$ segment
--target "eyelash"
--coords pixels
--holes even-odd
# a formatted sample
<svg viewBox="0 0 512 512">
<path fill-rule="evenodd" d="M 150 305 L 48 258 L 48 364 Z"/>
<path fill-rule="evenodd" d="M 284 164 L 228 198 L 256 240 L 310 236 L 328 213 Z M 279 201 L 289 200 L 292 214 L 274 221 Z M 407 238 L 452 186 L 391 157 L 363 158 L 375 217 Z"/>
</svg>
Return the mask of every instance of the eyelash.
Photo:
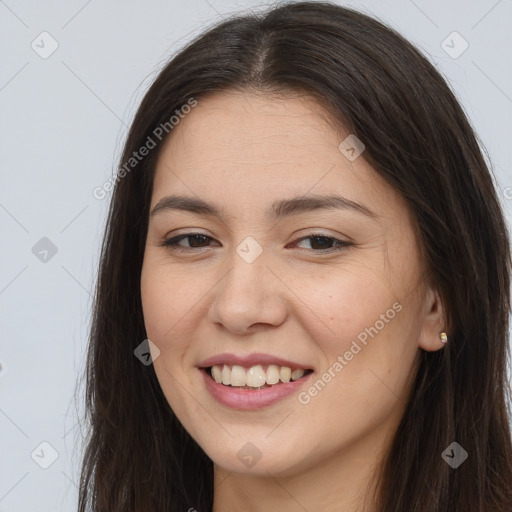
<svg viewBox="0 0 512 512">
<path fill-rule="evenodd" d="M 177 245 L 181 240 L 198 236 L 211 240 L 213 240 L 213 238 L 201 233 L 194 233 L 185 233 L 169 239 L 163 240 L 160 246 L 165 247 L 173 251 L 184 252 L 192 252 L 198 249 L 204 249 L 204 247 L 199 247 L 195 248 L 191 247 L 185 247 Z M 338 246 L 326 249 L 317 250 L 309 249 L 314 252 L 323 254 L 330 253 L 342 250 L 354 244 L 344 241 L 319 233 L 314 233 L 308 236 L 301 238 L 292 243 L 297 243 L 312 238 L 321 238 L 326 239 L 338 244 Z"/>
</svg>

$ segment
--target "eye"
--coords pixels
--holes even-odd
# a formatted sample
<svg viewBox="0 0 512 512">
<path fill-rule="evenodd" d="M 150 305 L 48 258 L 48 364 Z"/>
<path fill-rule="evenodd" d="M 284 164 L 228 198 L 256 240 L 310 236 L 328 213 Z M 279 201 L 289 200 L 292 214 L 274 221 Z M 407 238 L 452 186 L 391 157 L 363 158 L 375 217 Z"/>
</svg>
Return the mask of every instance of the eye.
<svg viewBox="0 0 512 512">
<path fill-rule="evenodd" d="M 187 251 L 192 250 L 196 248 L 206 247 L 202 244 L 214 239 L 206 235 L 199 233 L 186 233 L 163 241 L 160 245 L 172 249 L 170 250 Z M 181 241 L 188 239 L 192 243 L 188 246 L 180 244 Z"/>
<path fill-rule="evenodd" d="M 185 233 L 162 241 L 161 246 L 166 247 L 173 251 L 192 252 L 196 249 L 209 247 L 208 243 L 215 239 L 201 233 Z M 313 234 L 299 239 L 291 243 L 296 245 L 310 239 L 309 243 L 312 251 L 324 253 L 338 251 L 354 244 L 344 241 L 319 233 L 321 234 Z M 189 245 L 184 245 L 179 242 L 189 239 Z"/>
<path fill-rule="evenodd" d="M 309 244 L 314 251 L 315 252 L 330 252 L 334 251 L 341 250 L 353 244 L 352 243 L 343 241 L 323 234 L 313 234 L 308 236 L 301 238 L 294 242 L 294 244 L 300 243 L 306 240 L 310 240 Z"/>
</svg>

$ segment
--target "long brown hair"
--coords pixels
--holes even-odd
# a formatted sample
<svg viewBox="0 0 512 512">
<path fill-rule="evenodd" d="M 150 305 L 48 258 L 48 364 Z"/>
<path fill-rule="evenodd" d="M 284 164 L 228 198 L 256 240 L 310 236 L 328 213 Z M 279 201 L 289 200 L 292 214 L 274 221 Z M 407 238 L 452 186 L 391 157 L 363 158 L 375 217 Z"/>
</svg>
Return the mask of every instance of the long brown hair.
<svg viewBox="0 0 512 512">
<path fill-rule="evenodd" d="M 410 399 L 384 465 L 376 504 L 378 512 L 510 512 L 512 508 L 512 442 L 509 407 L 511 391 L 507 378 L 511 256 L 507 229 L 492 177 L 470 124 L 448 85 L 426 58 L 392 29 L 364 14 L 326 2 L 301 2 L 278 5 L 265 12 L 235 17 L 217 24 L 191 42 L 164 67 L 145 96 L 131 126 L 121 160 L 122 167 L 151 137 L 156 147 L 116 180 L 103 242 L 92 319 L 86 369 L 86 423 L 89 433 L 84 453 L 79 494 L 79 512 L 209 511 L 213 500 L 213 464 L 178 421 L 162 393 L 152 365 L 144 366 L 134 355 L 134 349 L 146 338 L 140 296 L 140 281 L 156 158 L 165 137 L 157 138 L 154 131 L 192 98 L 200 103 L 205 94 L 232 88 L 243 91 L 254 89 L 271 94 L 290 91 L 306 93 L 324 104 L 336 119 L 366 144 L 364 158 L 407 200 L 415 219 L 429 282 L 439 291 L 447 313 L 449 344 L 435 352 L 420 351 L 421 358 Z M 440 456 L 455 441 L 468 453 L 468 459 L 454 470 Z"/>
</svg>

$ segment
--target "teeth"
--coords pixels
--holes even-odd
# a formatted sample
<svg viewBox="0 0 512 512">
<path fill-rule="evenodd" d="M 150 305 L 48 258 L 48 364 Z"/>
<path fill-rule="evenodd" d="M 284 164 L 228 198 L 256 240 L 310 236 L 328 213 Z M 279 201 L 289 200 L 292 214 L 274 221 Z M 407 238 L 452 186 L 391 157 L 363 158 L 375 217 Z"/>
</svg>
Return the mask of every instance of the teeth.
<svg viewBox="0 0 512 512">
<path fill-rule="evenodd" d="M 303 369 L 296 369 L 291 372 L 291 380 L 297 380 L 301 378 L 304 374 L 305 373 Z"/>
<path fill-rule="evenodd" d="M 223 367 L 221 377 L 222 375 L 222 384 L 226 385 L 230 385 L 231 383 L 231 370 L 228 366 L 224 365 Z"/>
<path fill-rule="evenodd" d="M 214 380 L 218 383 L 221 383 L 222 381 L 222 372 L 219 366 L 213 366 L 211 370 L 212 376 Z"/>
<path fill-rule="evenodd" d="M 257 365 L 250 368 L 247 372 L 247 386 L 252 387 L 260 387 L 266 384 L 266 375 L 261 365 Z"/>
<path fill-rule="evenodd" d="M 286 383 L 297 380 L 304 376 L 306 370 L 300 369 L 296 369 L 292 371 L 291 368 L 272 364 L 267 367 L 266 372 L 262 365 L 257 365 L 253 366 L 248 369 L 238 365 L 228 366 L 230 365 L 216 365 L 211 368 L 211 373 L 212 377 L 216 382 L 237 387 L 242 387 L 259 388 L 268 385 L 274 385 L 280 382 Z"/>
<path fill-rule="evenodd" d="M 288 367 L 281 367 L 280 372 L 280 380 L 284 383 L 289 382 L 291 378 L 291 369 Z"/>
<path fill-rule="evenodd" d="M 277 365 L 269 365 L 266 374 L 266 383 L 270 385 L 276 384 L 278 383 L 280 379 L 280 375 L 279 368 Z"/>
<path fill-rule="evenodd" d="M 230 385 L 239 387 L 247 385 L 248 376 L 244 368 L 240 366 L 234 365 L 231 370 L 231 376 Z M 230 367 L 224 366 L 225 369 Z"/>
</svg>

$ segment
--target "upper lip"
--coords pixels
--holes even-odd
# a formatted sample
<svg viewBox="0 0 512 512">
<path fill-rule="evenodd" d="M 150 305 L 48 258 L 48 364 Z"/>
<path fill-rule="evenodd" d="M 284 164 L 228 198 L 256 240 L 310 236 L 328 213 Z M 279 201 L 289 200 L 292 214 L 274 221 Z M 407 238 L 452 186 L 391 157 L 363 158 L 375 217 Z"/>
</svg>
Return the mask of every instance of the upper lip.
<svg viewBox="0 0 512 512">
<path fill-rule="evenodd" d="M 289 367 L 293 369 L 302 369 L 306 370 L 312 367 L 305 365 L 268 354 L 258 353 L 242 356 L 229 353 L 222 353 L 208 358 L 197 364 L 201 368 L 208 368 L 217 365 L 225 364 L 228 365 L 238 365 L 248 368 L 259 364 L 262 365 L 274 365 Z"/>
</svg>

